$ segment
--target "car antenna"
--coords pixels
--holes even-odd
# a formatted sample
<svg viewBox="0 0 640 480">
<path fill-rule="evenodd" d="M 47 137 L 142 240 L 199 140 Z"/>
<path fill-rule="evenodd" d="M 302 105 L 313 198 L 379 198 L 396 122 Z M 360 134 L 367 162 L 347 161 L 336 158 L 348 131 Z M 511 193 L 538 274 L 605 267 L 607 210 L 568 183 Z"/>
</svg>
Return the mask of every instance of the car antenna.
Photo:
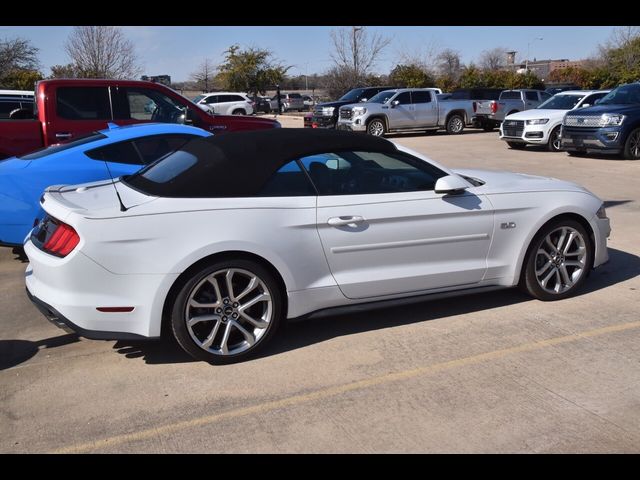
<svg viewBox="0 0 640 480">
<path fill-rule="evenodd" d="M 110 170 L 108 163 L 105 158 L 104 162 L 107 169 L 119 203 L 121 212 L 126 212 L 128 209 L 124 204 L 118 191 L 116 185 L 116 183 Z M 112 129 L 119 128 L 119 126 L 113 123 L 109 122 L 107 125 L 110 130 Z"/>
</svg>

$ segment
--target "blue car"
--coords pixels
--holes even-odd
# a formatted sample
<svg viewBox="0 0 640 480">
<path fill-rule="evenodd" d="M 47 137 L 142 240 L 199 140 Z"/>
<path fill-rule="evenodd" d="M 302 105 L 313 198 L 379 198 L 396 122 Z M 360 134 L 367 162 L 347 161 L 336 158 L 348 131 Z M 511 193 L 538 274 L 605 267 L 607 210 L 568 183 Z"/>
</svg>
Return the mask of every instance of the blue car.
<svg viewBox="0 0 640 480">
<path fill-rule="evenodd" d="M 164 124 L 143 124 L 120 127 L 112 124 L 110 129 L 102 130 L 77 139 L 68 143 L 51 146 L 20 157 L 14 157 L 0 161 L 0 246 L 21 246 L 26 236 L 43 213 L 38 201 L 46 187 L 59 184 L 77 184 L 114 178 L 134 173 L 144 166 L 174 151 L 191 139 L 210 136 L 205 130 L 185 125 Z"/>
</svg>

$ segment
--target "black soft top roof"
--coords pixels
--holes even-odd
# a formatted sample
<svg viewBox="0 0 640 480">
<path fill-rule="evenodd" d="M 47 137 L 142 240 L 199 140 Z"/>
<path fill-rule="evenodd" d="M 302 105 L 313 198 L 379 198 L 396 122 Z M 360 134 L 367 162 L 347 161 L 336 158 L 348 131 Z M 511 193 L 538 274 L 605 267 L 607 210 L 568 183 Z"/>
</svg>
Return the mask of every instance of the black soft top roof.
<svg viewBox="0 0 640 480">
<path fill-rule="evenodd" d="M 242 197 L 255 195 L 278 169 L 292 160 L 316 154 L 342 151 L 397 152 L 396 146 L 391 142 L 380 138 L 358 133 L 320 129 L 301 129 L 281 128 L 244 132 L 239 132 L 191 140 L 173 154 L 126 180 L 131 185 L 153 195 L 173 197 Z M 198 161 L 169 180 L 161 183 L 152 180 L 166 175 L 153 174 L 165 169 L 170 170 L 173 156 L 182 155 L 181 152 L 193 155 Z"/>
</svg>

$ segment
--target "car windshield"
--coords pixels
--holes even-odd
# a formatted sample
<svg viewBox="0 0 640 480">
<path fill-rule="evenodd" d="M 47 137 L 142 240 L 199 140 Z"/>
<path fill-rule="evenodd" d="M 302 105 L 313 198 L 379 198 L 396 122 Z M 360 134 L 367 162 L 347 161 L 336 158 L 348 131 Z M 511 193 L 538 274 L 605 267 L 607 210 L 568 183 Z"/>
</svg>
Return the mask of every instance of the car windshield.
<svg viewBox="0 0 640 480">
<path fill-rule="evenodd" d="M 598 105 L 613 105 L 617 104 L 621 105 L 640 104 L 640 83 L 636 83 L 632 84 L 624 85 L 615 89 L 601 99 Z"/>
<path fill-rule="evenodd" d="M 369 103 L 380 103 L 382 104 L 387 102 L 390 98 L 394 96 L 397 92 L 392 90 L 387 90 L 389 91 L 383 91 L 375 95 L 375 96 L 368 100 Z"/>
<path fill-rule="evenodd" d="M 567 95 L 557 94 L 538 106 L 537 109 L 546 109 L 567 110 L 571 110 L 583 99 L 585 95 Z"/>
<path fill-rule="evenodd" d="M 191 100 L 195 103 L 196 103 L 200 102 L 202 99 L 206 98 L 206 95 L 198 95 Z"/>
<path fill-rule="evenodd" d="M 42 148 L 31 152 L 18 158 L 22 160 L 36 160 L 46 156 L 73 148 L 102 139 L 107 138 L 103 133 L 93 132 L 92 133 L 79 137 L 72 141 L 67 143 L 57 144 Z"/>
<path fill-rule="evenodd" d="M 342 96 L 339 100 L 340 101 L 351 102 L 357 102 L 362 94 L 365 90 L 364 88 L 356 88 L 358 89 L 353 89 L 348 92 Z"/>
</svg>

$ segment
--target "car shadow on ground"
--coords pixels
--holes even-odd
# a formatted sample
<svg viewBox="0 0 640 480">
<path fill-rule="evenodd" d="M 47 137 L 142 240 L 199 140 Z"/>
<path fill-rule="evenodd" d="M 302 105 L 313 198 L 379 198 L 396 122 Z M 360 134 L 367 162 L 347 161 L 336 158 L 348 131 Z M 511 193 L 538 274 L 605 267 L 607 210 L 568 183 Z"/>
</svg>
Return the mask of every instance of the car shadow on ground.
<svg viewBox="0 0 640 480">
<path fill-rule="evenodd" d="M 0 340 L 0 370 L 2 370 L 16 366 L 28 360 L 34 356 L 42 349 L 50 349 L 74 343 L 80 340 L 78 336 L 72 333 L 49 338 L 35 342 L 24 340 Z"/>
<path fill-rule="evenodd" d="M 450 134 L 443 130 L 432 130 L 430 131 L 404 132 L 393 133 L 389 133 L 385 134 L 384 138 L 391 139 L 417 137 L 449 136 Z M 496 133 L 496 131 L 492 132 L 486 132 L 481 129 L 465 128 L 459 135 L 479 134 L 486 133 Z"/>
<path fill-rule="evenodd" d="M 286 323 L 270 345 L 257 358 L 266 357 L 305 347 L 337 337 L 369 331 L 476 312 L 526 302 L 530 302 L 535 305 L 535 301 L 517 289 L 509 289 L 444 299 L 418 302 L 409 305 L 314 318 Z M 609 248 L 610 262 L 593 271 L 579 294 L 582 295 L 612 286 L 640 275 L 640 257 L 626 252 Z M 113 348 L 119 353 L 128 358 L 141 358 L 148 364 L 182 363 L 195 361 L 180 348 L 172 337 L 158 341 L 145 342 L 117 341 Z"/>
</svg>

